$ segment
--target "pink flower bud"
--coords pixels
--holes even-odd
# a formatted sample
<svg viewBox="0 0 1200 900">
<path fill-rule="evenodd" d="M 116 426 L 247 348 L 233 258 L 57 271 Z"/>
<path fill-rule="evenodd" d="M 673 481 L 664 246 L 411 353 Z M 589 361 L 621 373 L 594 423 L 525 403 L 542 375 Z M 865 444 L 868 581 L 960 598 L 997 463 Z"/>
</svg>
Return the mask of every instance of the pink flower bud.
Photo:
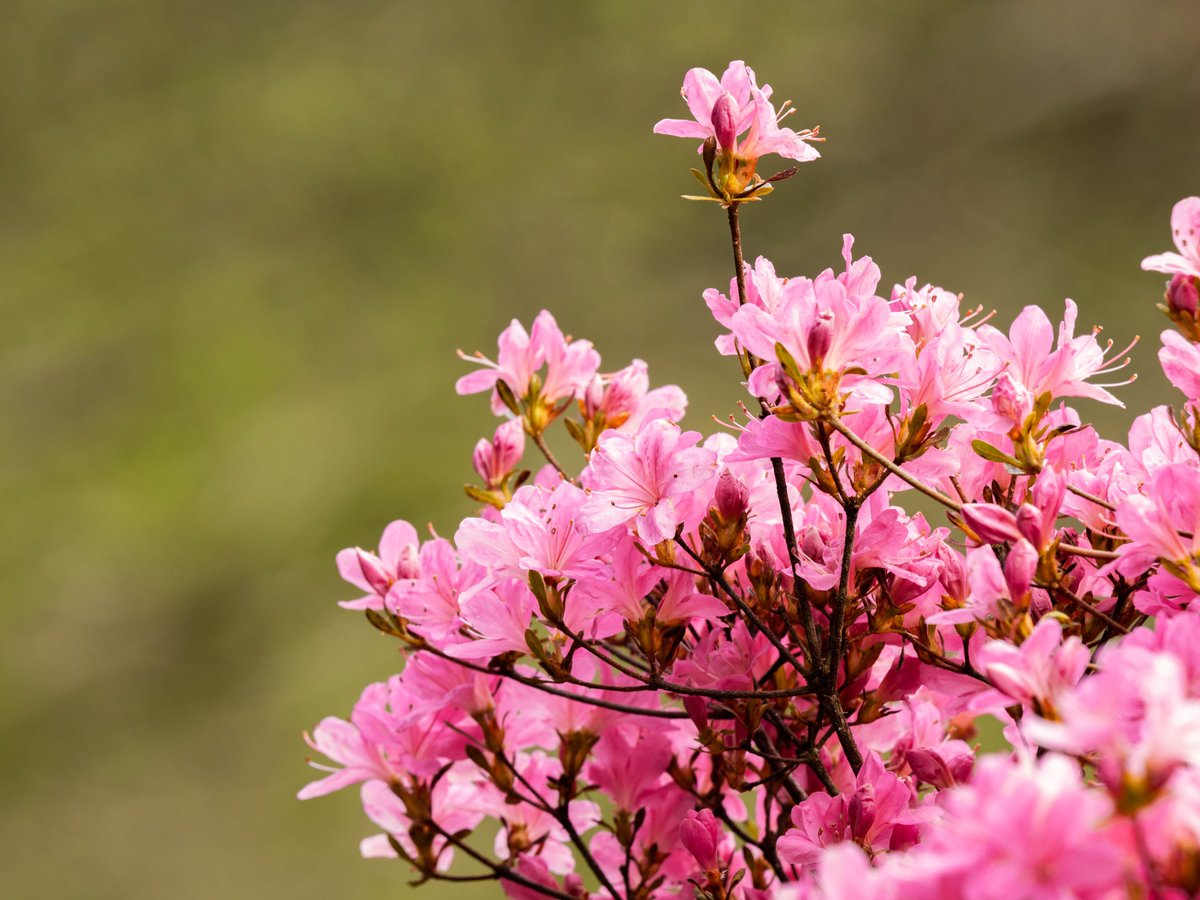
<svg viewBox="0 0 1200 900">
<path fill-rule="evenodd" d="M 717 850 L 721 835 L 718 824 L 711 810 L 705 809 L 698 812 L 689 810 L 680 825 L 680 841 L 701 867 L 705 872 L 719 870 Z"/>
<path fill-rule="evenodd" d="M 713 107 L 711 119 L 718 145 L 724 150 L 736 152 L 738 111 L 736 100 L 727 90 L 719 97 Z"/>
<path fill-rule="evenodd" d="M 495 454 L 491 443 L 486 438 L 480 438 L 476 444 L 472 456 L 472 465 L 475 471 L 485 483 L 490 485 L 494 468 Z"/>
<path fill-rule="evenodd" d="M 997 414 L 1019 427 L 1033 410 L 1033 395 L 1007 371 L 1000 374 L 992 393 L 992 405 Z"/>
<path fill-rule="evenodd" d="M 365 580 L 376 593 L 382 595 L 386 594 L 392 582 L 381 561 L 374 555 L 356 548 L 355 552 L 358 565 Z"/>
<path fill-rule="evenodd" d="M 1035 575 L 1039 559 L 1038 551 L 1026 540 L 1018 540 L 1010 549 L 1004 565 L 1004 576 L 1011 598 L 1018 600 L 1028 594 Z"/>
<path fill-rule="evenodd" d="M 493 438 L 497 468 L 506 475 L 516 467 L 524 453 L 525 445 L 525 434 L 523 424 L 520 419 L 512 419 L 498 426 Z"/>
<path fill-rule="evenodd" d="M 718 480 L 714 496 L 717 513 L 723 522 L 736 522 L 747 512 L 749 500 L 749 490 L 743 482 L 726 469 L 721 474 Z"/>
<path fill-rule="evenodd" d="M 1040 510 L 1028 504 L 1023 504 L 1017 511 L 1015 519 L 1017 528 L 1023 537 L 1031 544 L 1040 549 L 1042 542 L 1042 515 Z"/>
<path fill-rule="evenodd" d="M 481 439 L 475 446 L 472 460 L 474 468 L 488 488 L 495 488 L 502 484 L 519 462 L 524 452 L 525 437 L 522 422 L 518 419 L 512 419 L 498 426 L 490 443 L 485 439 Z"/>
<path fill-rule="evenodd" d="M 875 821 L 876 801 L 874 785 L 868 783 L 860 786 L 850 800 L 848 810 L 848 822 L 853 836 L 857 839 L 861 840 L 866 838 Z"/>
<path fill-rule="evenodd" d="M 807 342 L 807 350 L 812 369 L 816 370 L 821 368 L 825 357 L 831 348 L 833 332 L 831 315 L 825 313 L 820 316 L 814 324 L 808 335 Z"/>
<path fill-rule="evenodd" d="M 982 503 L 966 504 L 962 510 L 962 517 L 968 528 L 984 542 L 997 544 L 1020 540 L 1023 536 L 1017 527 L 1014 515 L 996 504 Z"/>
<path fill-rule="evenodd" d="M 1175 274 L 1169 283 L 1166 293 L 1168 308 L 1172 313 L 1181 313 L 1194 317 L 1200 304 L 1200 292 L 1197 288 L 1197 280 L 1194 276 L 1182 274 Z"/>
<path fill-rule="evenodd" d="M 413 544 L 407 544 L 401 550 L 396 563 L 396 579 L 415 579 L 421 576 L 418 547 Z"/>
<path fill-rule="evenodd" d="M 593 419 L 603 409 L 606 395 L 606 388 L 604 380 L 600 375 L 596 375 L 589 383 L 582 398 L 584 416 L 588 419 Z"/>
</svg>

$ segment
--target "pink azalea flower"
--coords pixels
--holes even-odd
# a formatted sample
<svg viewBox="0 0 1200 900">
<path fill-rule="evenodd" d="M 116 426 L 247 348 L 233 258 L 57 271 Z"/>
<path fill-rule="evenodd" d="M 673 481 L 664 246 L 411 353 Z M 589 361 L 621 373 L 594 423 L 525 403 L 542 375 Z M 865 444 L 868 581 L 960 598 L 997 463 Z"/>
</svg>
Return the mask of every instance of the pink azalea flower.
<svg viewBox="0 0 1200 900">
<path fill-rule="evenodd" d="M 935 811 L 912 809 L 916 796 L 908 782 L 885 770 L 878 754 L 867 755 L 853 788 L 834 797 L 826 793 L 814 793 L 795 807 L 791 815 L 794 828 L 780 837 L 777 846 L 780 859 L 786 863 L 809 867 L 820 860 L 826 848 L 845 841 L 852 841 L 872 853 L 911 846 L 917 839 L 919 825 L 929 820 Z"/>
<path fill-rule="evenodd" d="M 799 132 L 779 126 L 779 121 L 793 110 L 789 109 L 778 115 L 769 101 L 771 90 L 769 86 L 758 87 L 753 70 L 740 60 L 731 62 L 719 81 L 711 71 L 700 68 L 690 69 L 683 82 L 682 94 L 694 120 L 664 119 L 654 125 L 654 133 L 704 140 L 711 137 L 722 147 L 745 159 L 753 159 L 771 153 L 802 162 L 818 159 L 819 153 L 807 142 L 816 138 L 816 132 L 807 130 Z"/>
<path fill-rule="evenodd" d="M 414 858 L 417 854 L 417 849 L 409 834 L 413 823 L 402 801 L 383 780 L 371 780 L 362 785 L 361 798 L 364 809 L 369 819 L 386 833 L 381 841 L 363 841 L 364 856 L 393 857 L 397 855 L 386 838 L 389 834 Z M 438 781 L 433 787 L 430 794 L 431 811 L 439 825 L 451 833 L 474 830 L 484 818 L 471 801 L 479 786 L 452 776 Z M 432 850 L 437 856 L 436 871 L 446 872 L 454 861 L 454 849 L 444 837 L 434 837 Z"/>
<path fill-rule="evenodd" d="M 1063 639 L 1062 625 L 1055 617 L 1047 616 L 1039 620 L 1033 631 L 1018 648 L 1008 641 L 992 640 L 976 653 L 975 666 L 985 674 L 999 692 L 986 692 L 972 703 L 975 708 L 982 709 L 992 703 L 1001 708 L 1016 702 L 1033 709 L 1036 714 L 1050 718 L 1055 718 L 1058 699 L 1076 685 L 1091 661 L 1091 652 L 1078 637 L 1073 636 Z"/>
<path fill-rule="evenodd" d="M 970 782 L 945 792 L 939 800 L 946 818 L 925 830 L 922 846 L 914 852 L 909 868 L 915 891 L 904 896 L 987 900 L 1076 898 L 1090 900 L 1120 896 L 1124 873 L 1121 840 L 1109 825 L 1112 807 L 1106 795 L 1085 787 L 1075 762 L 1055 755 L 1015 763 L 1003 755 L 981 757 Z M 906 872 L 897 871 L 903 885 Z"/>
<path fill-rule="evenodd" d="M 716 469 L 716 457 L 713 452 L 696 446 L 701 436 L 696 432 L 681 432 L 678 426 L 664 419 L 646 421 L 634 437 L 606 431 L 593 452 L 583 478 L 590 495 L 580 511 L 581 526 L 590 532 L 603 532 L 632 520 L 639 538 L 649 546 L 671 538 L 684 519 L 680 508 L 685 498 L 712 478 Z"/>
<path fill-rule="evenodd" d="M 1143 270 L 1196 277 L 1200 277 L 1200 197 L 1188 197 L 1177 202 L 1172 210 L 1171 223 L 1172 234 L 1178 253 L 1169 252 L 1148 257 L 1143 260 L 1141 266 Z"/>
<path fill-rule="evenodd" d="M 1162 344 L 1158 357 L 1164 373 L 1173 385 L 1184 393 L 1190 401 L 1200 401 L 1200 347 L 1188 340 L 1176 331 L 1164 331 L 1161 336 Z"/>
<path fill-rule="evenodd" d="M 1200 593 L 1200 574 L 1197 570 L 1197 562 L 1200 558 L 1200 471 L 1187 464 L 1173 464 L 1157 469 L 1143 496 L 1129 496 L 1117 507 L 1116 522 L 1129 540 L 1117 548 L 1120 558 L 1106 568 L 1135 579 L 1160 561 L 1169 564 L 1171 576 L 1183 583 L 1194 593 Z"/>
<path fill-rule="evenodd" d="M 599 367 L 600 359 L 589 341 L 571 341 L 565 337 L 551 314 L 544 310 L 536 317 L 530 333 L 515 318 L 500 336 L 497 361 L 493 362 L 479 354 L 468 356 L 460 352 L 460 357 L 483 368 L 458 378 L 456 392 L 463 396 L 492 389 L 491 409 L 498 415 L 505 415 L 507 408 L 494 389 L 497 381 L 503 381 L 517 398 L 532 403 L 539 401 L 549 405 L 583 392 Z M 546 374 L 538 375 L 543 366 Z"/>
<path fill-rule="evenodd" d="M 365 592 L 365 596 L 357 600 L 340 602 L 341 607 L 352 609 L 384 609 L 384 598 L 397 580 L 416 578 L 419 573 L 419 541 L 415 528 L 407 521 L 397 520 L 386 527 L 380 541 L 379 555 L 357 548 L 347 548 L 337 553 L 336 562 L 342 578 Z"/>
<path fill-rule="evenodd" d="M 687 400 L 685 393 L 677 386 L 671 384 L 650 390 L 646 362 L 635 359 L 629 366 L 615 373 L 595 376 L 583 396 L 582 405 L 585 418 L 592 419 L 602 416 L 607 427 L 620 430 L 624 433 L 635 433 L 646 418 L 663 417 L 673 421 L 681 420 L 686 412 Z"/>
<path fill-rule="evenodd" d="M 494 587 L 474 592 L 461 600 L 461 618 L 475 639 L 447 647 L 444 651 L 452 657 L 473 660 L 486 660 L 508 652 L 527 653 L 528 647 L 525 637 L 536 608 L 536 600 L 525 583 L 512 579 L 506 579 Z"/>
<path fill-rule="evenodd" d="M 1119 370 L 1129 361 L 1118 360 L 1133 344 L 1111 357 L 1106 356 L 1113 343 L 1102 349 L 1093 333 L 1076 337 L 1074 332 L 1077 315 L 1077 305 L 1069 298 L 1065 303 L 1065 311 L 1055 345 L 1054 328 L 1045 313 L 1038 306 L 1027 306 L 1013 323 L 1008 337 L 989 325 L 981 326 L 978 333 L 1002 364 L 1006 365 L 1011 376 L 1035 398 L 1045 393 L 1058 397 L 1084 397 L 1119 406 L 1124 405 L 1104 388 L 1116 386 L 1088 384 L 1087 379 Z"/>
<path fill-rule="evenodd" d="M 775 384 L 779 371 L 775 344 L 781 344 L 795 360 L 800 373 L 845 372 L 849 369 L 861 369 L 868 378 L 896 370 L 913 349 L 905 329 L 909 316 L 892 310 L 887 301 L 875 296 L 853 297 L 841 281 L 832 278 L 813 281 L 797 279 L 790 283 L 783 302 L 773 313 L 747 303 L 731 316 L 730 330 L 741 346 L 766 362 L 751 374 L 750 389 L 758 397 L 774 397 L 778 392 Z M 865 402 L 888 402 L 891 391 L 851 373 L 846 377 L 846 386 L 858 384 L 861 397 Z"/>
<path fill-rule="evenodd" d="M 460 525 L 455 541 L 463 557 L 484 567 L 494 578 L 508 576 L 526 579 L 529 571 L 536 571 L 549 580 L 584 578 L 602 572 L 606 566 L 598 558 L 611 550 L 618 537 L 589 525 L 588 510 L 592 499 L 571 483 L 562 481 L 551 491 L 537 485 L 526 485 L 519 489 L 500 512 L 498 522 L 480 518 L 468 518 Z"/>
</svg>

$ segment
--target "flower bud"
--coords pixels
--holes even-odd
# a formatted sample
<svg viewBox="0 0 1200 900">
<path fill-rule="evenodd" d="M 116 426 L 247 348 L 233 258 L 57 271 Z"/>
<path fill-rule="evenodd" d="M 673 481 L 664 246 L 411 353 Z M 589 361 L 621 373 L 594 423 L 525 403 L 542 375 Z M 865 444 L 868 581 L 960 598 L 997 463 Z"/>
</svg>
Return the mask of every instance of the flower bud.
<svg viewBox="0 0 1200 900">
<path fill-rule="evenodd" d="M 868 834 L 875 821 L 876 803 L 875 790 L 872 784 L 868 783 L 860 786 L 850 800 L 848 810 L 848 822 L 852 834 L 856 839 L 863 840 Z"/>
<path fill-rule="evenodd" d="M 1023 536 L 1017 527 L 1016 520 L 1012 513 L 995 504 L 983 503 L 974 503 L 963 506 L 962 519 L 972 533 L 985 543 L 997 544 L 1020 540 Z"/>
<path fill-rule="evenodd" d="M 374 592 L 380 595 L 385 595 L 392 584 L 392 580 L 380 560 L 374 555 L 360 549 L 356 548 L 355 552 L 358 565 L 364 578 Z"/>
<path fill-rule="evenodd" d="M 1022 536 L 1031 544 L 1038 549 L 1042 549 L 1042 512 L 1035 507 L 1024 503 L 1017 511 L 1015 518 L 1017 528 Z"/>
<path fill-rule="evenodd" d="M 1007 371 L 1001 373 L 992 392 L 992 404 L 995 412 L 1016 426 L 1020 427 L 1033 410 L 1034 398 L 1027 388 L 1015 379 Z"/>
<path fill-rule="evenodd" d="M 1039 559 L 1039 554 L 1032 544 L 1023 539 L 1013 544 L 1005 560 L 1004 571 L 1005 579 L 1011 598 L 1018 603 L 1029 594 L 1030 588 L 1036 572 Z"/>
<path fill-rule="evenodd" d="M 586 419 L 591 420 L 603 409 L 606 395 L 606 388 L 604 380 L 600 375 L 595 375 L 589 383 L 582 397 L 582 412 Z"/>
<path fill-rule="evenodd" d="M 698 812 L 689 810 L 680 825 L 680 841 L 705 872 L 720 870 L 717 855 L 717 847 L 720 841 L 720 829 L 711 810 L 705 809 Z"/>
<path fill-rule="evenodd" d="M 717 100 L 713 107 L 711 121 L 719 147 L 723 150 L 736 152 L 738 111 L 736 101 L 729 92 L 724 92 Z"/>
<path fill-rule="evenodd" d="M 421 576 L 418 547 L 413 544 L 407 544 L 402 549 L 396 563 L 396 579 L 415 579 Z"/>
<path fill-rule="evenodd" d="M 524 452 L 525 436 L 522 422 L 518 419 L 512 419 L 498 426 L 490 443 L 485 439 L 481 439 L 475 446 L 472 461 L 474 469 L 479 475 L 488 489 L 494 489 L 502 484 L 519 462 Z"/>
<path fill-rule="evenodd" d="M 737 522 L 748 512 L 749 492 L 745 484 L 730 471 L 725 468 L 718 479 L 714 495 L 715 507 L 720 518 L 725 523 Z"/>
<path fill-rule="evenodd" d="M 832 315 L 825 313 L 820 315 L 809 332 L 806 347 L 812 370 L 818 370 L 822 369 L 825 356 L 831 347 L 833 330 L 832 329 Z"/>
<path fill-rule="evenodd" d="M 1197 279 L 1193 276 L 1182 274 L 1175 274 L 1167 286 L 1166 295 L 1168 310 L 1173 314 L 1182 314 L 1188 316 L 1195 316 L 1200 305 L 1200 292 L 1197 288 Z"/>
</svg>

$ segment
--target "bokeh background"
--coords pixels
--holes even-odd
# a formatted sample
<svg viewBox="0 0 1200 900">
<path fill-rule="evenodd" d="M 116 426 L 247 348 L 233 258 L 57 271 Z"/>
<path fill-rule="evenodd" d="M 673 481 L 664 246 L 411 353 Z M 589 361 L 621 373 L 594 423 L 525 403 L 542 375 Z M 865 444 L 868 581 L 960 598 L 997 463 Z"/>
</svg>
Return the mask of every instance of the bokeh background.
<svg viewBox="0 0 1200 900">
<path fill-rule="evenodd" d="M 399 516 L 449 532 L 470 506 L 461 493 L 474 440 L 493 427 L 483 399 L 454 397 L 455 348 L 491 350 L 503 324 L 550 306 L 568 332 L 594 339 L 611 369 L 645 357 L 655 378 L 687 388 L 697 428 L 741 396 L 730 363 L 715 356 L 701 289 L 728 284 L 729 260 L 720 210 L 677 199 L 693 189 L 691 144 L 650 134 L 654 120 L 685 114 L 677 90 L 685 69 L 743 57 L 799 109 L 794 125 L 821 124 L 825 157 L 745 215 L 748 254 L 768 253 L 788 275 L 839 264 L 840 234 L 852 230 L 892 283 L 914 273 L 1000 311 L 1003 323 L 1029 302 L 1060 314 L 1065 295 L 1120 343 L 1142 332 L 1128 412 L 1087 408 L 1117 437 L 1137 410 L 1174 399 L 1154 364 L 1161 280 L 1137 269 L 1143 255 L 1168 249 L 1170 204 L 1200 190 L 1200 8 L 1194 0 L 1029 0 L 715 3 L 413 2 L 8 0 L 0 38 L 0 339 L 0 893 L 12 898 L 386 898 L 409 892 L 401 866 L 357 860 L 357 839 L 371 831 L 352 792 L 300 805 L 293 793 L 310 778 L 300 733 L 326 714 L 346 714 L 362 685 L 395 670 L 395 648 L 333 602 L 354 593 L 337 579 L 332 556 L 343 545 L 372 546 L 386 521 Z"/>
</svg>

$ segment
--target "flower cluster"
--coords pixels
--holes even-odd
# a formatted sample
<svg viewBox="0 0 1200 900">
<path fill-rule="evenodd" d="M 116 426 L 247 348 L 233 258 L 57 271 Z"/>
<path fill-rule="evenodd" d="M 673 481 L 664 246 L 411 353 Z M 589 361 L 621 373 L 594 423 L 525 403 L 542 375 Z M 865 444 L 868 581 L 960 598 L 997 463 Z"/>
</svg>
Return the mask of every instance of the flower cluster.
<svg viewBox="0 0 1200 900">
<path fill-rule="evenodd" d="M 720 78 L 700 68 L 687 73 L 683 93 L 695 121 L 663 120 L 656 132 L 703 140 L 701 182 L 727 211 L 737 267 L 728 288 L 705 291 L 720 354 L 736 358 L 749 396 L 725 429 L 706 435 L 681 426 L 687 399 L 677 386 L 652 388 L 642 360 L 608 373 L 590 342 L 567 338 L 548 311 L 502 332 L 495 362 L 477 353 L 457 392 L 488 392 L 500 426 L 475 446 L 469 495 L 481 507 L 447 540 L 393 521 L 374 552 L 355 548 L 337 554 L 340 573 L 361 595 L 345 602 L 404 650 L 403 672 L 366 688 L 348 719 L 326 718 L 307 737 L 326 774 L 300 791 L 303 799 L 354 786 L 377 833 L 361 842 L 364 856 L 402 858 L 421 880 L 495 878 L 512 898 L 914 898 L 1186 898 L 1200 891 L 1200 198 L 1180 201 L 1171 220 L 1178 252 L 1147 258 L 1143 267 L 1170 275 L 1164 308 L 1177 329 L 1163 333 L 1159 361 L 1184 401 L 1137 417 L 1124 443 L 1102 438 L 1067 401 L 1119 404 L 1111 377 L 1129 361 L 1078 324 L 1078 307 L 1068 299 L 1057 323 L 1031 305 L 1004 332 L 954 292 L 909 278 L 888 288 L 878 267 L 843 238 L 842 262 L 811 277 L 781 277 L 768 259 L 743 262 L 739 211 L 772 187 L 755 173 L 761 154 L 812 160 L 814 133 L 783 129 L 769 89 L 737 61 Z M 981 750 L 980 727 L 1004 736 Z"/>
</svg>

